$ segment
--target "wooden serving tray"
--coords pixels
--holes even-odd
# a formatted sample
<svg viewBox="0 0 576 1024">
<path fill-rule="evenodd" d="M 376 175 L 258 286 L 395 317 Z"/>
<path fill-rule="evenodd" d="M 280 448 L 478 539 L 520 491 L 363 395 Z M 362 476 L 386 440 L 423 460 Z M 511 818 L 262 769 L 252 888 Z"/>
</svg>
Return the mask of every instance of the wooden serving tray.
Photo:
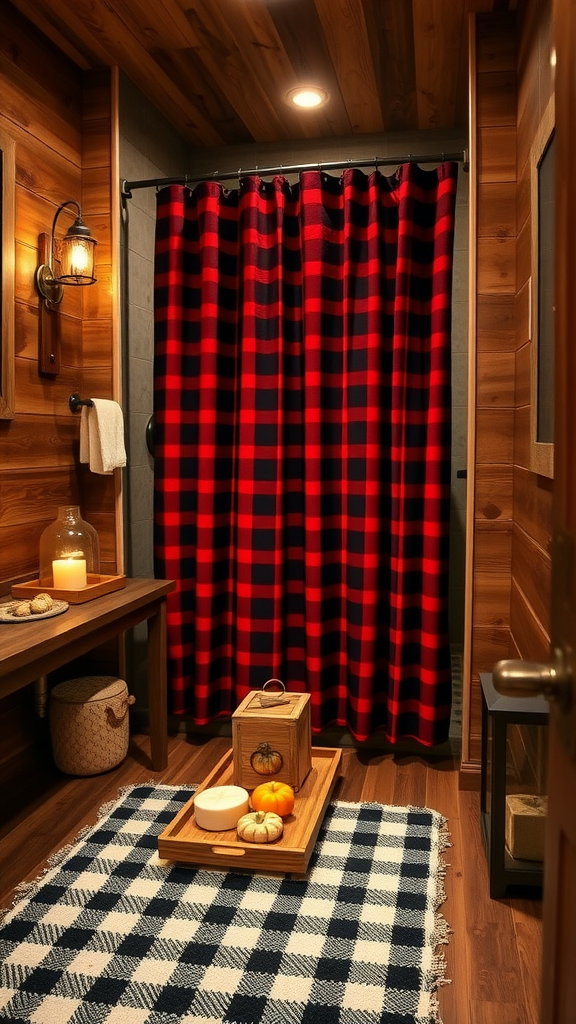
<svg viewBox="0 0 576 1024">
<path fill-rule="evenodd" d="M 29 598 L 45 593 L 58 600 L 64 600 L 71 604 L 79 604 L 126 587 L 126 579 L 125 575 L 111 576 L 96 574 L 87 574 L 87 587 L 74 590 L 68 590 L 41 586 L 39 579 L 13 585 L 11 589 L 12 597 Z"/>
<path fill-rule="evenodd" d="M 235 830 L 220 832 L 210 832 L 196 826 L 194 814 L 194 799 L 198 793 L 212 786 L 233 784 L 233 751 L 228 751 L 178 814 L 158 837 L 158 852 L 163 859 L 222 868 L 234 867 L 259 871 L 304 874 L 314 847 L 322 821 L 338 778 L 342 752 L 339 748 L 312 748 L 312 767 L 301 788 L 296 794 L 293 814 L 284 819 L 284 829 L 281 837 L 271 844 L 254 844 L 239 840 Z"/>
</svg>

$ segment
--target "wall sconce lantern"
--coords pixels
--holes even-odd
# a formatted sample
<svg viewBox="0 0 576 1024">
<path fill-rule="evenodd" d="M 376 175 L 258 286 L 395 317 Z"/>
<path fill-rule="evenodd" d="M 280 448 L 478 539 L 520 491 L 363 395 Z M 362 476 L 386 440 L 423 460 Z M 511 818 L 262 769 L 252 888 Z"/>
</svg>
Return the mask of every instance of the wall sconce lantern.
<svg viewBox="0 0 576 1024">
<path fill-rule="evenodd" d="M 74 200 L 68 200 L 59 206 L 55 214 L 50 235 L 44 233 L 39 236 L 39 254 L 40 264 L 36 271 L 35 279 L 36 287 L 41 298 L 39 346 L 39 373 L 54 375 L 60 373 L 60 329 L 58 308 L 63 296 L 63 285 L 81 286 L 95 283 L 94 263 L 96 240 L 90 235 L 90 230 L 83 222 L 80 205 Z M 76 207 L 77 217 L 62 240 L 58 240 L 55 236 L 57 221 L 62 211 L 69 206 Z"/>
</svg>

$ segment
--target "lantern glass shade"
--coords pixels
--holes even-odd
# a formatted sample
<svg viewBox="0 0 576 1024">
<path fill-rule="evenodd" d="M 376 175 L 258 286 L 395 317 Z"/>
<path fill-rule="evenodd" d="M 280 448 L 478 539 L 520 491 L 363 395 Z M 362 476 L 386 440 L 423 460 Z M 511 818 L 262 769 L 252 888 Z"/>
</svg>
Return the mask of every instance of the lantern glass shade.
<svg viewBox="0 0 576 1024">
<path fill-rule="evenodd" d="M 40 295 L 45 299 L 48 309 L 53 311 L 63 299 L 63 285 L 81 286 L 95 284 L 95 248 L 98 242 L 91 236 L 90 229 L 84 224 L 79 204 L 74 200 L 68 200 L 58 208 L 54 217 L 51 234 L 48 241 L 47 260 L 37 267 L 35 277 L 36 286 Z M 77 216 L 61 240 L 56 239 L 56 227 L 61 213 L 69 206 L 76 208 Z M 39 239 L 45 239 L 43 234 Z"/>
<path fill-rule="evenodd" d="M 60 243 L 59 266 L 56 276 L 58 281 L 63 284 L 76 285 L 86 285 L 94 283 L 96 279 L 94 273 L 95 247 L 97 243 L 94 238 L 68 233 Z"/>
<path fill-rule="evenodd" d="M 67 505 L 58 507 L 57 519 L 45 529 L 40 537 L 39 560 L 40 564 L 39 577 L 40 586 L 60 590 L 79 590 L 91 582 L 90 577 L 100 573 L 99 539 L 96 529 L 81 517 L 79 506 Z"/>
</svg>

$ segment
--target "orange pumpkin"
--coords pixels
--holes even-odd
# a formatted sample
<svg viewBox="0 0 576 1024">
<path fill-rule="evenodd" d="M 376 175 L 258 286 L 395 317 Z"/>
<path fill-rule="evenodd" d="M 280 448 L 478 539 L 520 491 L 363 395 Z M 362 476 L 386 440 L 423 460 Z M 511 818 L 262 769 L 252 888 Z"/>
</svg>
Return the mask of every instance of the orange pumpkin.
<svg viewBox="0 0 576 1024">
<path fill-rule="evenodd" d="M 282 817 L 286 817 L 292 812 L 295 801 L 294 789 L 288 784 L 276 781 L 269 781 L 256 787 L 251 794 L 251 802 L 254 810 L 273 812 Z"/>
</svg>

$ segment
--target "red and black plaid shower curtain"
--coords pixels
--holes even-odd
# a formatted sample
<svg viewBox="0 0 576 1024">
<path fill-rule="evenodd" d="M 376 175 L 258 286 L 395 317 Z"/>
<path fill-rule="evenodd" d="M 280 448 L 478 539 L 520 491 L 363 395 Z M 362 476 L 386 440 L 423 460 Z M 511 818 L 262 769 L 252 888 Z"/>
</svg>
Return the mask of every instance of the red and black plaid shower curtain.
<svg viewBox="0 0 576 1024">
<path fill-rule="evenodd" d="M 295 186 L 278 176 L 270 183 L 251 176 L 230 192 L 216 183 L 170 187 L 158 193 L 155 269 L 155 569 L 158 577 L 177 580 L 177 590 L 167 599 L 171 710 L 202 724 L 231 713 L 251 688 L 259 688 L 270 676 L 282 679 L 289 689 L 311 692 L 312 730 L 344 725 L 360 741 L 380 728 L 391 741 L 410 736 L 429 746 L 447 738 L 451 690 L 447 613 L 450 465 L 450 317 L 456 165 L 447 162 L 432 172 L 407 164 L 391 177 L 348 169 L 339 179 L 317 171 L 304 172 Z"/>
</svg>

